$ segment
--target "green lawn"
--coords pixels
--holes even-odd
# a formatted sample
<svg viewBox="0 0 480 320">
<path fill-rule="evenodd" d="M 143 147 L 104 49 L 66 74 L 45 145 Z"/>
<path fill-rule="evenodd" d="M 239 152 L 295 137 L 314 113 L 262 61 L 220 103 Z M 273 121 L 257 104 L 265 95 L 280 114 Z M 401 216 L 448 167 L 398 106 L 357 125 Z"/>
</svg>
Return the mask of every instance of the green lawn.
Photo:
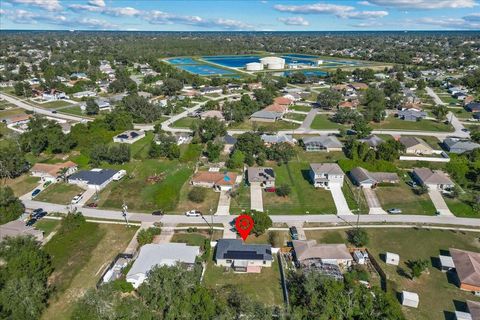
<svg viewBox="0 0 480 320">
<path fill-rule="evenodd" d="M 480 217 L 480 213 L 479 212 L 475 212 L 471 205 L 462 197 L 458 199 L 453 199 L 448 197 L 444 197 L 446 203 L 451 212 L 455 214 L 456 216 L 465 217 L 476 217 L 476 218 Z"/>
<path fill-rule="evenodd" d="M 171 127 L 178 128 L 190 128 L 192 124 L 199 121 L 200 120 L 199 118 L 189 117 L 185 117 L 175 121 L 172 125 L 171 123 Z"/>
<path fill-rule="evenodd" d="M 293 113 L 287 113 L 284 117 L 284 118 L 298 121 L 302 121 L 303 122 L 305 120 L 306 116 L 305 114 Z"/>
<path fill-rule="evenodd" d="M 218 205 L 219 197 L 220 193 L 215 191 L 211 188 L 205 188 L 206 195 L 205 200 L 201 203 L 197 203 L 193 202 L 188 199 L 188 193 L 194 188 L 188 183 L 183 185 L 180 191 L 180 198 L 174 212 L 182 214 L 185 212 L 193 209 L 198 210 L 204 214 L 210 214 L 210 212 L 215 213 Z"/>
<path fill-rule="evenodd" d="M 25 109 L 13 107 L 15 108 L 4 109 L 6 110 L 0 110 L 0 119 L 7 118 L 17 115 L 21 115 L 25 114 L 25 111 L 23 110 Z"/>
<path fill-rule="evenodd" d="M 324 152 L 325 151 L 315 152 L 308 152 L 304 150 L 304 149 L 300 147 L 296 147 L 297 155 L 297 159 L 302 161 L 311 163 L 320 162 L 320 163 L 325 162 L 335 162 L 341 159 L 345 159 L 346 157 L 342 151 Z M 301 135 L 300 137 L 294 137 L 297 139 L 301 139 Z"/>
<path fill-rule="evenodd" d="M 193 144 L 189 143 L 191 144 L 184 144 L 180 146 L 180 152 L 181 152 L 179 161 L 185 163 L 188 162 L 193 162 L 197 161 L 201 154 L 203 148 L 203 144 Z"/>
<path fill-rule="evenodd" d="M 57 101 L 53 101 L 40 104 L 38 105 L 42 108 L 54 109 L 63 107 L 70 106 L 71 104 L 71 103 L 61 100 L 55 100 Z"/>
<path fill-rule="evenodd" d="M 367 214 L 369 211 L 368 205 L 366 201 L 364 193 L 362 192 L 360 188 L 354 186 L 348 178 L 346 177 L 344 181 L 344 185 L 342 186 L 342 190 L 349 207 L 353 213 Z"/>
<path fill-rule="evenodd" d="M 402 214 L 411 214 L 434 215 L 436 210 L 427 193 L 419 196 L 415 194 L 411 188 L 402 181 L 398 185 L 386 186 L 379 186 L 375 191 L 383 208 L 386 210 L 393 208 L 398 208 L 402 210 Z"/>
<path fill-rule="evenodd" d="M 150 148 L 151 142 L 152 142 L 154 137 L 154 133 L 152 132 L 147 132 L 145 137 L 134 143 L 130 146 L 131 154 L 132 158 L 137 159 L 144 159 L 148 158 L 148 152 Z"/>
<path fill-rule="evenodd" d="M 44 248 L 52 257 L 52 262 L 55 270 L 50 279 L 55 290 L 49 301 L 49 305 L 41 319 L 70 319 L 70 314 L 75 301 L 83 295 L 87 289 L 94 288 L 101 275 L 103 270 L 117 254 L 123 251 L 137 230 L 135 227 L 127 228 L 121 225 L 87 223 L 79 228 L 66 234 L 55 234 Z"/>
<path fill-rule="evenodd" d="M 230 207 L 230 211 L 232 215 L 238 215 L 242 213 L 244 211 L 248 211 L 250 208 L 250 188 L 246 185 L 242 183 L 240 187 L 236 189 L 237 195 L 231 199 Z"/>
<path fill-rule="evenodd" d="M 419 308 L 402 308 L 408 320 L 427 319 L 445 319 L 444 312 L 451 313 L 455 311 L 455 301 L 465 302 L 466 299 L 480 301 L 479 297 L 474 297 L 471 293 L 463 291 L 449 281 L 447 274 L 442 272 L 432 265 L 432 261 L 436 264 L 438 255 L 450 248 L 455 248 L 476 251 L 480 251 L 479 233 L 472 233 L 430 229 L 424 230 L 403 228 L 399 229 L 372 229 L 368 229 L 370 242 L 367 246 L 372 255 L 379 261 L 381 268 L 386 272 L 388 279 L 388 290 L 394 294 L 400 291 L 405 290 L 418 293 L 420 298 Z M 316 240 L 325 243 L 338 243 L 346 240 L 345 231 L 306 231 L 307 238 Z M 426 259 L 429 263 L 428 273 L 422 275 L 419 279 L 413 280 L 402 275 L 402 272 L 411 272 L 405 265 L 407 260 Z M 385 264 L 379 257 L 387 251 L 398 253 L 401 261 L 399 267 Z"/>
<path fill-rule="evenodd" d="M 83 189 L 75 185 L 63 183 L 56 183 L 49 186 L 35 197 L 35 200 L 39 201 L 55 203 L 62 204 L 70 204 L 72 199 L 75 195 L 83 193 L 84 191 Z"/>
<path fill-rule="evenodd" d="M 336 123 L 330 120 L 328 115 L 322 114 L 317 114 L 314 119 L 311 125 L 312 130 L 313 129 L 319 130 L 326 129 L 336 129 L 344 127 L 342 124 Z"/>
<path fill-rule="evenodd" d="M 118 182 L 113 182 L 99 193 L 99 207 L 120 209 L 125 200 L 130 210 L 143 211 L 149 211 L 161 209 L 168 211 L 174 210 L 176 207 L 180 198 L 180 191 L 193 172 L 193 168 L 189 165 L 175 161 L 151 159 L 139 161 L 132 161 L 128 164 L 110 167 L 117 169 L 125 169 L 127 172 L 127 176 Z M 155 183 L 146 182 L 147 177 L 160 176 L 160 180 Z"/>
<path fill-rule="evenodd" d="M 70 107 L 62 109 L 61 110 L 62 113 L 70 114 L 74 115 L 83 116 L 84 114 L 79 106 L 74 106 Z"/>
<path fill-rule="evenodd" d="M 210 288 L 220 288 L 227 285 L 233 285 L 251 298 L 259 302 L 269 305 L 276 305 L 281 306 L 283 303 L 283 298 L 280 279 L 280 273 L 276 255 L 272 264 L 272 267 L 263 267 L 261 273 L 235 273 L 222 267 L 217 267 L 211 259 L 208 261 L 204 278 L 204 284 Z"/>
<path fill-rule="evenodd" d="M 44 219 L 42 219 L 35 223 L 35 227 L 38 229 L 43 231 L 45 237 L 47 236 L 59 226 L 60 222 L 59 220 L 55 220 L 43 218 Z"/>
<path fill-rule="evenodd" d="M 312 107 L 308 106 L 298 105 L 292 105 L 294 106 L 290 106 L 289 109 L 292 110 L 307 112 L 311 111 Z"/>
<path fill-rule="evenodd" d="M 210 235 L 208 234 L 208 230 L 202 230 L 204 229 L 189 233 L 187 232 L 177 232 L 172 236 L 171 242 L 184 243 L 191 246 L 203 246 L 205 239 L 210 239 Z M 218 230 L 214 230 L 212 240 L 217 240 L 223 237 L 222 236 L 223 232 Z"/>
<path fill-rule="evenodd" d="M 437 122 L 433 120 L 409 121 L 402 120 L 394 117 L 389 117 L 380 123 L 371 123 L 372 129 L 399 129 L 410 130 L 429 131 L 452 132 L 454 131 L 452 126 L 450 124 L 446 124 L 442 122 Z"/>
<path fill-rule="evenodd" d="M 241 123 L 231 123 L 227 129 L 250 130 L 272 131 L 285 130 L 292 130 L 298 128 L 299 124 L 284 121 L 280 120 L 275 122 L 256 122 L 248 120 Z"/>
<path fill-rule="evenodd" d="M 21 176 L 14 179 L 8 179 L 6 182 L 7 185 L 11 187 L 16 197 L 17 196 L 18 197 L 30 192 L 39 184 L 40 178 L 36 177 L 32 177 L 27 174 L 25 174 Z"/>
<path fill-rule="evenodd" d="M 263 192 L 264 210 L 268 210 L 268 214 L 304 214 L 308 212 L 311 214 L 333 214 L 337 212 L 330 191 L 319 188 L 315 189 L 308 179 L 309 163 L 305 162 L 290 161 L 287 165 L 277 166 L 273 166 L 276 177 L 275 183 L 277 187 L 283 184 L 289 185 L 292 190 L 289 196 L 285 197 L 280 197 L 273 193 Z"/>
<path fill-rule="evenodd" d="M 455 108 L 451 108 L 449 109 L 457 118 L 462 119 L 468 119 L 472 118 L 472 112 L 468 112 L 468 111 L 462 108 L 461 109 Z"/>
</svg>

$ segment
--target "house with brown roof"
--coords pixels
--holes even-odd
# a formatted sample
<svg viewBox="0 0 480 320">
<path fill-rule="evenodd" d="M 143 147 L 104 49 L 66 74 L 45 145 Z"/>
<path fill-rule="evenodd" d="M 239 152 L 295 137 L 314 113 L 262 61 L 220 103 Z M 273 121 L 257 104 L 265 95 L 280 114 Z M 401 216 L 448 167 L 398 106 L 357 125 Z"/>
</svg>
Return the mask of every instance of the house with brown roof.
<svg viewBox="0 0 480 320">
<path fill-rule="evenodd" d="M 446 190 L 450 189 L 454 187 L 454 183 L 452 181 L 444 172 L 440 170 L 436 170 L 432 171 L 431 169 L 427 168 L 415 168 L 413 171 L 413 179 L 419 183 L 433 190 Z"/>
<path fill-rule="evenodd" d="M 345 244 L 317 244 L 316 240 L 292 240 L 295 260 L 301 265 L 309 265 L 317 261 L 326 264 L 330 264 L 347 267 L 351 265 L 353 261 L 353 258 Z"/>
<path fill-rule="evenodd" d="M 288 111 L 288 106 L 286 105 L 277 104 L 273 104 L 264 108 L 263 111 L 274 112 L 284 114 Z"/>
<path fill-rule="evenodd" d="M 343 101 L 338 104 L 338 108 L 342 108 L 353 109 L 357 107 L 350 101 Z"/>
<path fill-rule="evenodd" d="M 426 155 L 430 155 L 434 153 L 433 148 L 429 145 L 423 140 L 419 138 L 412 136 L 402 136 L 399 140 L 399 141 L 405 148 L 405 152 L 408 154 Z"/>
<path fill-rule="evenodd" d="M 237 174 L 233 172 L 219 172 L 203 171 L 199 171 L 194 174 L 191 180 L 191 185 L 196 186 L 208 188 L 212 188 L 216 191 L 227 191 L 232 189 L 236 183 Z"/>
<path fill-rule="evenodd" d="M 459 285 L 462 290 L 471 291 L 480 293 L 480 253 L 452 248 L 450 248 L 449 251 L 454 263 L 459 282 Z"/>
<path fill-rule="evenodd" d="M 51 164 L 43 163 L 37 163 L 32 167 L 30 171 L 32 176 L 36 177 L 40 177 L 43 182 L 49 181 L 52 182 L 56 182 L 60 180 L 62 176 L 67 177 L 76 172 L 78 168 L 77 164 L 71 161 L 67 161 L 67 162 Z M 65 169 L 65 173 L 62 174 L 63 169 Z"/>
<path fill-rule="evenodd" d="M 288 110 L 288 106 L 292 105 L 294 101 L 291 99 L 287 97 L 278 97 L 274 99 L 274 104 L 285 106 L 286 106 Z"/>
<path fill-rule="evenodd" d="M 7 118 L 2 119 L 2 122 L 6 123 L 8 125 L 19 125 L 28 123 L 29 121 L 32 117 L 32 115 L 26 114 L 16 114 L 18 115 L 13 115 Z"/>
</svg>

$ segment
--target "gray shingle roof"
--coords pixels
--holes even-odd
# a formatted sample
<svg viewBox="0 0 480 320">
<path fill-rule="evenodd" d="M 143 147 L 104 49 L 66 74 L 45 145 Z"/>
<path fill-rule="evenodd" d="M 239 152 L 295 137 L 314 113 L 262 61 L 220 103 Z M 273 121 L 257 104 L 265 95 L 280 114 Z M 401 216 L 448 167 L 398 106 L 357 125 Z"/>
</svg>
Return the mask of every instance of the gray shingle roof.
<svg viewBox="0 0 480 320">
<path fill-rule="evenodd" d="M 311 169 L 314 173 L 319 175 L 325 173 L 331 175 L 344 175 L 344 173 L 338 164 L 334 163 L 311 163 L 310 165 Z"/>
<path fill-rule="evenodd" d="M 470 151 L 475 149 L 480 148 L 480 144 L 470 141 L 466 140 L 462 140 L 450 138 L 448 138 L 443 141 L 443 144 L 447 147 L 448 151 L 450 151 L 455 148 L 457 153 L 460 151 L 460 153 Z"/>
<path fill-rule="evenodd" d="M 236 239 L 219 239 L 217 243 L 215 255 L 216 259 L 248 260 L 265 260 L 269 261 L 273 260 L 272 255 L 271 246 L 264 244 L 244 244 L 242 240 Z"/>
<path fill-rule="evenodd" d="M 414 168 L 413 173 L 421 180 L 420 182 L 424 184 L 443 184 L 447 185 L 452 184 L 453 186 L 453 183 L 448 177 L 445 173 L 439 170 L 432 171 L 431 169 L 427 168 Z"/>
<path fill-rule="evenodd" d="M 251 118 L 259 118 L 275 120 L 281 118 L 282 114 L 277 112 L 267 111 L 259 110 L 261 111 L 258 111 L 253 114 L 252 114 Z"/>
<path fill-rule="evenodd" d="M 359 139 L 360 142 L 367 143 L 369 146 L 374 148 L 378 146 L 379 145 L 385 141 L 379 137 L 375 135 L 371 135 L 368 137 L 363 139 Z"/>
<path fill-rule="evenodd" d="M 249 183 L 250 182 L 276 181 L 275 180 L 275 175 L 274 170 L 270 167 L 249 167 L 247 174 Z"/>
<path fill-rule="evenodd" d="M 308 136 L 310 137 L 305 137 L 302 139 L 304 144 L 307 145 L 311 144 L 314 145 L 321 145 L 325 147 L 326 148 L 342 148 L 343 144 L 334 136 Z"/>
<path fill-rule="evenodd" d="M 88 184 L 97 185 L 101 185 L 105 182 L 112 178 L 118 171 L 117 170 L 109 169 L 103 169 L 99 170 L 93 169 L 94 170 L 87 171 L 83 170 L 73 174 L 69 177 L 69 180 L 80 180 L 85 182 Z"/>
<path fill-rule="evenodd" d="M 417 145 L 421 145 L 429 149 L 432 149 L 425 141 L 419 138 L 411 136 L 402 136 L 399 140 L 399 142 L 403 144 L 406 148 L 409 148 Z"/>
</svg>

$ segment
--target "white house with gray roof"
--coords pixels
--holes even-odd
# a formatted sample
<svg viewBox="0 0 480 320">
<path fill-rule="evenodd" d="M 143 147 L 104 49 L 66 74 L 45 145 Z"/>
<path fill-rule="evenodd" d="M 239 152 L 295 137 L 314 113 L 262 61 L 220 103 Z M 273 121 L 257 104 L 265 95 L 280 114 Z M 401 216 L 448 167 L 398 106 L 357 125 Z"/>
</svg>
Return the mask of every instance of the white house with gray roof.
<svg viewBox="0 0 480 320">
<path fill-rule="evenodd" d="M 251 115 L 251 121 L 262 122 L 274 122 L 280 119 L 283 115 L 282 113 L 278 112 L 261 110 L 256 112 Z"/>
<path fill-rule="evenodd" d="M 425 186 L 432 190 L 439 190 L 441 191 L 450 189 L 455 186 L 452 181 L 444 172 L 440 170 L 436 170 L 432 171 L 431 169 L 427 168 L 415 168 L 413 171 L 413 178 L 420 184 Z"/>
<path fill-rule="evenodd" d="M 260 273 L 262 267 L 271 267 L 273 261 L 272 250 L 271 246 L 266 244 L 245 244 L 241 239 L 219 239 L 217 242 L 215 252 L 215 261 L 217 265 L 227 267 L 239 272 L 243 272 Z"/>
<path fill-rule="evenodd" d="M 200 252 L 200 246 L 189 246 L 184 243 L 166 243 L 164 244 L 147 244 L 141 247 L 139 255 L 133 264 L 126 277 L 126 281 L 131 283 L 137 289 L 148 277 L 148 273 L 156 266 L 173 266 L 179 263 L 192 267 L 195 263 L 196 258 Z"/>
<path fill-rule="evenodd" d="M 465 140 L 452 138 L 448 138 L 443 141 L 444 148 L 449 152 L 453 153 L 460 154 L 474 150 L 480 148 L 480 144 L 474 142 L 469 140 Z"/>
<path fill-rule="evenodd" d="M 320 151 L 324 151 L 328 152 L 333 151 L 342 151 L 343 145 L 335 136 L 309 136 L 302 139 L 305 150 L 309 152 Z"/>
<path fill-rule="evenodd" d="M 344 173 L 338 164 L 334 163 L 310 163 L 310 178 L 313 184 L 317 188 L 324 188 L 328 190 L 331 186 L 335 185 L 342 186 L 344 181 Z"/>
<path fill-rule="evenodd" d="M 83 188 L 90 188 L 100 190 L 107 186 L 111 182 L 114 180 L 118 180 L 125 175 L 125 170 L 121 170 L 119 171 L 111 169 L 93 169 L 88 171 L 86 170 L 79 171 L 73 174 L 68 177 L 68 183 L 77 185 Z"/>
<path fill-rule="evenodd" d="M 266 144 L 269 145 L 280 143 L 288 143 L 293 145 L 296 141 L 291 135 L 281 134 L 272 135 L 266 134 L 262 134 L 261 137 L 262 141 Z"/>
</svg>

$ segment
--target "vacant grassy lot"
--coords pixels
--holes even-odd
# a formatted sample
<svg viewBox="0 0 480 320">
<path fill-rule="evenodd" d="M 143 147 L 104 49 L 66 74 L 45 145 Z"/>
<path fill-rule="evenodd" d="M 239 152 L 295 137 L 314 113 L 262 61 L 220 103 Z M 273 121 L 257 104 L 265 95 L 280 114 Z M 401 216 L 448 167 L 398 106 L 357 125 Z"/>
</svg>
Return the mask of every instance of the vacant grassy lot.
<svg viewBox="0 0 480 320">
<path fill-rule="evenodd" d="M 455 309 L 455 302 L 465 302 L 466 299 L 480 301 L 480 298 L 474 296 L 470 293 L 462 291 L 450 280 L 450 276 L 437 269 L 438 255 L 450 248 L 455 248 L 476 251 L 480 251 L 479 233 L 470 233 L 442 230 L 433 230 L 405 229 L 367 229 L 370 240 L 367 247 L 380 264 L 382 268 L 387 274 L 389 279 L 387 288 L 394 294 L 403 290 L 412 291 L 419 294 L 420 302 L 418 309 L 408 308 L 402 308 L 406 316 L 410 320 L 425 319 L 456 319 L 451 315 Z M 346 242 L 345 231 L 306 231 L 307 239 L 315 239 L 320 242 L 327 243 L 333 243 Z M 417 259 L 424 259 L 429 261 L 428 273 L 423 274 L 420 278 L 413 280 L 408 277 L 410 270 L 405 263 L 409 260 Z M 379 257 L 387 251 L 398 253 L 401 261 L 398 267 L 385 264 Z"/>
<path fill-rule="evenodd" d="M 480 213 L 474 211 L 474 210 L 470 204 L 462 197 L 461 197 L 457 199 L 453 199 L 448 197 L 444 197 L 446 203 L 451 212 L 455 214 L 456 216 L 465 217 L 480 217 Z"/>
<path fill-rule="evenodd" d="M 14 179 L 9 179 L 6 181 L 6 185 L 10 186 L 17 197 L 21 196 L 31 191 L 39 184 L 40 178 L 36 177 L 32 177 L 27 174 L 25 174 L 21 176 Z"/>
<path fill-rule="evenodd" d="M 202 229 L 195 232 L 188 233 L 188 232 L 179 231 L 174 234 L 170 242 L 185 243 L 188 245 L 195 246 L 202 246 L 205 239 L 210 239 L 210 235 L 206 229 Z M 217 240 L 222 238 L 223 232 L 218 230 L 214 230 L 212 237 L 211 236 L 212 240 Z"/>
<path fill-rule="evenodd" d="M 189 183 L 185 183 L 180 191 L 180 200 L 177 206 L 174 211 L 177 213 L 183 214 L 184 212 L 195 209 L 200 211 L 204 214 L 210 214 L 210 212 L 215 213 L 217 208 L 220 193 L 216 192 L 210 188 L 205 188 L 206 195 L 205 200 L 201 203 L 197 203 L 193 202 L 188 199 L 188 194 L 193 188 Z"/>
<path fill-rule="evenodd" d="M 80 107 L 78 106 L 74 106 L 66 108 L 65 108 L 60 111 L 63 113 L 70 114 L 74 115 L 83 116 L 84 114 Z"/>
<path fill-rule="evenodd" d="M 193 171 L 191 166 L 175 161 L 149 159 L 140 161 L 133 161 L 127 164 L 119 166 L 110 166 L 116 169 L 125 169 L 127 172 L 127 176 L 118 182 L 113 182 L 100 192 L 99 207 L 120 209 L 124 200 L 131 211 L 150 211 L 160 209 L 170 211 L 175 209 L 180 198 L 180 190 L 189 178 Z M 158 182 L 147 182 L 147 178 L 158 176 Z"/>
<path fill-rule="evenodd" d="M 305 114 L 293 113 L 289 113 L 284 116 L 284 118 L 285 118 L 298 121 L 303 121 L 306 117 L 306 115 Z"/>
<path fill-rule="evenodd" d="M 328 115 L 322 114 L 317 114 L 314 119 L 311 125 L 311 128 L 319 130 L 324 129 L 336 129 L 344 127 L 342 124 L 336 123 L 330 120 Z"/>
<path fill-rule="evenodd" d="M 35 200 L 39 201 L 55 203 L 62 204 L 70 204 L 73 197 L 78 194 L 82 194 L 85 190 L 77 186 L 64 183 L 56 183 L 49 186 L 35 197 Z"/>
<path fill-rule="evenodd" d="M 127 228 L 121 225 L 105 225 L 89 223 L 66 235 L 56 234 L 45 246 L 45 250 L 53 257 L 54 273 L 51 279 L 56 290 L 49 302 L 49 306 L 43 315 L 42 319 L 69 319 L 71 310 L 75 301 L 83 295 L 89 288 L 93 288 L 99 279 L 104 269 L 111 260 L 127 246 L 137 229 L 133 228 Z"/>
<path fill-rule="evenodd" d="M 296 147 L 297 155 L 297 160 L 311 163 L 320 162 L 318 163 L 327 162 L 336 162 L 337 160 L 347 158 L 342 151 L 324 152 L 325 151 L 313 152 L 308 152 L 304 150 L 304 149 L 300 147 Z M 298 137 L 294 137 L 297 139 L 301 139 L 302 135 Z"/>
<path fill-rule="evenodd" d="M 250 188 L 246 185 L 242 183 L 242 185 L 236 190 L 237 194 L 236 196 L 231 199 L 230 208 L 230 213 L 233 215 L 237 215 L 244 211 L 248 211 L 250 208 Z"/>
<path fill-rule="evenodd" d="M 299 124 L 279 120 L 275 122 L 256 122 L 248 120 L 241 123 L 233 123 L 229 125 L 229 129 L 250 130 L 256 130 L 269 131 L 288 130 L 292 130 L 298 128 Z"/>
<path fill-rule="evenodd" d="M 264 210 L 268 210 L 269 214 L 304 214 L 308 212 L 311 214 L 331 214 L 336 213 L 336 209 L 330 191 L 322 189 L 315 189 L 308 179 L 309 163 L 303 162 L 290 162 L 286 165 L 278 166 L 273 166 L 276 177 L 275 183 L 277 187 L 283 184 L 289 185 L 292 189 L 290 195 L 286 197 L 279 197 L 274 193 L 263 192 Z"/>
<path fill-rule="evenodd" d="M 437 122 L 433 120 L 409 121 L 401 120 L 397 118 L 393 117 L 389 117 L 380 123 L 371 123 L 372 129 L 399 129 L 410 130 L 429 131 L 452 132 L 454 131 L 452 126 L 450 124 L 446 124 L 442 122 Z"/>
<path fill-rule="evenodd" d="M 132 144 L 130 148 L 132 158 L 137 159 L 144 159 L 148 158 L 148 153 L 150 149 L 151 142 L 153 141 L 154 136 L 153 132 L 147 132 L 146 136 L 138 141 Z"/>
<path fill-rule="evenodd" d="M 43 231 L 45 237 L 47 236 L 59 226 L 60 222 L 59 220 L 46 219 L 44 218 L 35 223 L 35 227 L 38 229 Z"/>
<path fill-rule="evenodd" d="M 250 297 L 256 301 L 270 305 L 282 305 L 283 301 L 280 279 L 280 274 L 277 260 L 275 255 L 275 260 L 272 264 L 272 267 L 263 267 L 261 273 L 257 274 L 237 273 L 215 265 L 212 259 L 208 261 L 204 279 L 204 283 L 207 287 L 214 288 L 218 288 L 227 285 L 233 285 Z"/>
<path fill-rule="evenodd" d="M 70 106 L 71 104 L 71 103 L 61 100 L 57 100 L 55 101 L 48 102 L 40 104 L 39 105 L 40 107 L 45 108 L 51 109 L 55 109 L 63 107 Z"/>
<path fill-rule="evenodd" d="M 386 186 L 380 186 L 375 191 L 383 208 L 386 210 L 393 208 L 398 208 L 402 210 L 402 214 L 415 214 L 434 215 L 436 210 L 427 193 L 422 195 L 416 195 L 411 188 L 402 181 L 398 185 Z"/>
<path fill-rule="evenodd" d="M 190 128 L 192 124 L 199 121 L 200 120 L 199 118 L 189 117 L 184 117 L 174 122 L 171 126 L 175 128 Z"/>
<path fill-rule="evenodd" d="M 8 118 L 13 116 L 26 114 L 25 113 L 24 109 L 15 107 L 7 109 L 3 110 L 0 110 L 0 119 Z M 4 104 L 5 107 L 8 105 Z"/>
<path fill-rule="evenodd" d="M 313 108 L 309 106 L 299 105 L 292 105 L 294 106 L 290 106 L 289 109 L 292 110 L 306 112 L 308 112 Z"/>
<path fill-rule="evenodd" d="M 344 184 L 342 187 L 342 191 L 349 207 L 354 213 L 367 214 L 369 211 L 368 205 L 366 201 L 365 196 L 361 189 L 357 187 L 356 188 L 346 176 L 344 180 Z"/>
</svg>

